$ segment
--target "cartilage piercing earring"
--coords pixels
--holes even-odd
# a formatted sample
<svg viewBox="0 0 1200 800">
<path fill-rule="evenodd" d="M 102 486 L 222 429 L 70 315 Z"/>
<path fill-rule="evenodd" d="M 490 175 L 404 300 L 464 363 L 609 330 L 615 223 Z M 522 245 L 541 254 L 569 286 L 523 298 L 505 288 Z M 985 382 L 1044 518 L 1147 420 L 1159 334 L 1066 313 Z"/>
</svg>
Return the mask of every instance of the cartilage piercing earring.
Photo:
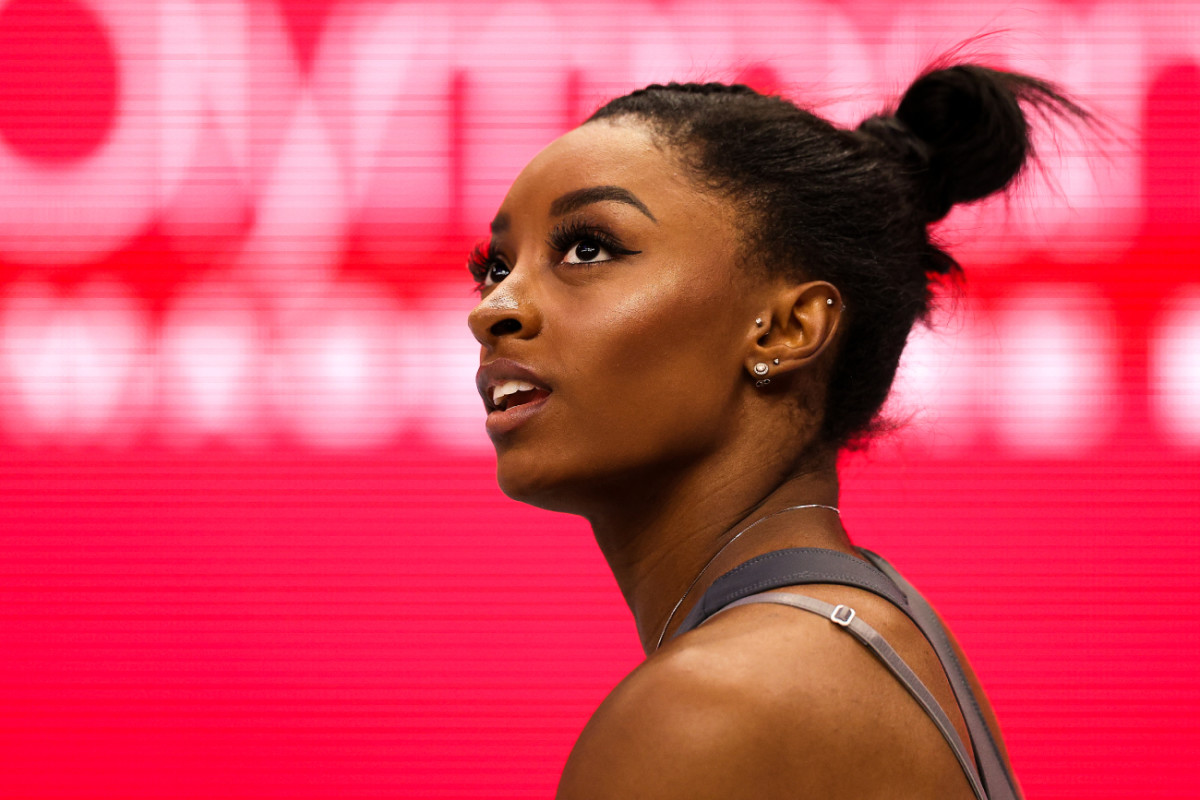
<svg viewBox="0 0 1200 800">
<path fill-rule="evenodd" d="M 755 319 L 756 326 L 761 327 L 763 324 L 761 317 Z"/>
<path fill-rule="evenodd" d="M 779 358 L 776 358 L 772 360 L 775 365 L 779 365 L 780 364 L 780 360 Z"/>
<path fill-rule="evenodd" d="M 834 300 L 831 298 L 827 298 L 827 305 L 831 306 L 834 305 Z"/>
<path fill-rule="evenodd" d="M 753 370 L 755 374 L 759 376 L 763 376 L 767 374 L 769 370 L 768 364 L 761 362 L 757 362 L 754 366 Z"/>
</svg>

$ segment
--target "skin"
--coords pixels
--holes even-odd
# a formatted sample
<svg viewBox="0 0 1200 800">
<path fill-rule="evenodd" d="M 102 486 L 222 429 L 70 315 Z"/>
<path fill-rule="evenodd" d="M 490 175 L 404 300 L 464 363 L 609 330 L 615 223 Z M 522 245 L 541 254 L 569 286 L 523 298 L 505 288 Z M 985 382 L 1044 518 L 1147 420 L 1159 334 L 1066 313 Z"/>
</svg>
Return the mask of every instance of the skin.
<svg viewBox="0 0 1200 800">
<path fill-rule="evenodd" d="M 824 547 L 857 556 L 836 514 L 824 509 L 796 510 L 766 520 L 733 542 L 746 526 L 790 505 L 838 503 L 836 452 L 817 442 L 825 378 L 843 322 L 842 296 L 832 284 L 772 278 L 754 265 L 739 234 L 749 224 L 735 202 L 698 187 L 675 154 L 638 121 L 619 119 L 588 123 L 550 144 L 518 176 L 495 217 L 490 254 L 499 264 L 468 321 L 485 363 L 506 357 L 534 369 L 553 390 L 541 411 L 511 432 L 493 435 L 499 485 L 514 500 L 586 517 L 634 617 L 647 659 L 611 693 L 582 732 L 563 773 L 558 798 L 969 798 L 973 795 L 949 748 L 919 706 L 864 647 L 817 616 L 772 604 L 731 609 L 677 641 L 669 636 L 716 577 L 756 555 L 787 547 Z M 909 662 L 968 741 L 952 691 L 929 644 L 902 612 L 872 594 L 842 586 L 804 586 L 795 592 L 852 607 Z M 546 240 L 564 218 L 602 230 L 635 255 L 552 247 Z M 599 200 L 560 215 L 561 197 L 592 187 L 621 187 L 640 203 Z M 770 364 L 771 386 L 756 389 L 753 366 Z M 570 264 L 586 251 L 596 256 L 589 265 Z M 672 607 L 688 594 L 667 626 Z M 666 644 L 654 649 L 666 625 Z"/>
</svg>

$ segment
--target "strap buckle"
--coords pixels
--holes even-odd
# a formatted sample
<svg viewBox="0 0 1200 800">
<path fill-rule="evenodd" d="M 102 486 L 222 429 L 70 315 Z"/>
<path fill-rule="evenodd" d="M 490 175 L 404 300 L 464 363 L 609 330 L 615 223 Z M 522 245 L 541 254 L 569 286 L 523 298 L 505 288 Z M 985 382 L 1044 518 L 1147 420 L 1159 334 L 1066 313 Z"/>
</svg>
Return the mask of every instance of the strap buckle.
<svg viewBox="0 0 1200 800">
<path fill-rule="evenodd" d="M 854 609 L 839 603 L 834 609 L 829 617 L 832 622 L 843 627 L 848 627 L 857 614 Z"/>
</svg>

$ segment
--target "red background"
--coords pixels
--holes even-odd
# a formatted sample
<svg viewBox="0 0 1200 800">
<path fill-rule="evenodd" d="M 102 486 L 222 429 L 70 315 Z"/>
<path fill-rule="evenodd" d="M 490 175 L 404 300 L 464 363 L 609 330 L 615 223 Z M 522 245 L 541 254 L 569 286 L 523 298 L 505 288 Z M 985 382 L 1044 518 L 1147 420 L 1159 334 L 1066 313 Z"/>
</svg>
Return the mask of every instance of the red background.
<svg viewBox="0 0 1200 800">
<path fill-rule="evenodd" d="M 1200 746 L 1197 519 L 1200 515 L 1200 227 L 1200 3 L 1033 2 L 1028 4 L 611 2 L 604 4 L 175 0 L 11 0 L 0 5 L 0 797 L 546 797 L 588 713 L 641 657 L 628 614 L 582 521 L 513 504 L 499 493 L 471 377 L 478 355 L 464 323 L 472 298 L 462 259 L 523 162 L 607 97 L 657 79 L 742 79 L 816 105 L 847 125 L 874 111 L 936 54 L 980 32 L 1002 31 L 974 45 L 981 57 L 1061 81 L 1107 116 L 1112 135 L 1042 138 L 1045 168 L 1012 201 L 956 212 L 941 232 L 966 266 L 968 284 L 934 331 L 915 338 L 892 408 L 908 425 L 868 453 L 845 459 L 843 508 L 855 541 L 884 553 L 932 598 L 955 628 L 993 699 L 1028 797 L 1198 797 L 1191 768 Z"/>
</svg>

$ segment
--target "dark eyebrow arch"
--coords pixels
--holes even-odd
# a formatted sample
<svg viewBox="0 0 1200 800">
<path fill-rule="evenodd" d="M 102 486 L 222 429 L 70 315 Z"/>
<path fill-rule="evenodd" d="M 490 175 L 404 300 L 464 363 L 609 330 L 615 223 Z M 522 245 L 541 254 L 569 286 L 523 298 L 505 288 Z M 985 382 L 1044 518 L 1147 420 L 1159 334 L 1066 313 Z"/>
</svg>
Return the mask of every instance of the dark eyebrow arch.
<svg viewBox="0 0 1200 800">
<path fill-rule="evenodd" d="M 566 193 L 552 202 L 550 206 L 550 213 L 554 216 L 563 216 L 591 204 L 606 201 L 612 201 L 627 204 L 637 209 L 657 225 L 657 220 L 644 203 L 631 192 L 621 187 L 613 185 L 605 185 L 585 188 Z"/>
</svg>

